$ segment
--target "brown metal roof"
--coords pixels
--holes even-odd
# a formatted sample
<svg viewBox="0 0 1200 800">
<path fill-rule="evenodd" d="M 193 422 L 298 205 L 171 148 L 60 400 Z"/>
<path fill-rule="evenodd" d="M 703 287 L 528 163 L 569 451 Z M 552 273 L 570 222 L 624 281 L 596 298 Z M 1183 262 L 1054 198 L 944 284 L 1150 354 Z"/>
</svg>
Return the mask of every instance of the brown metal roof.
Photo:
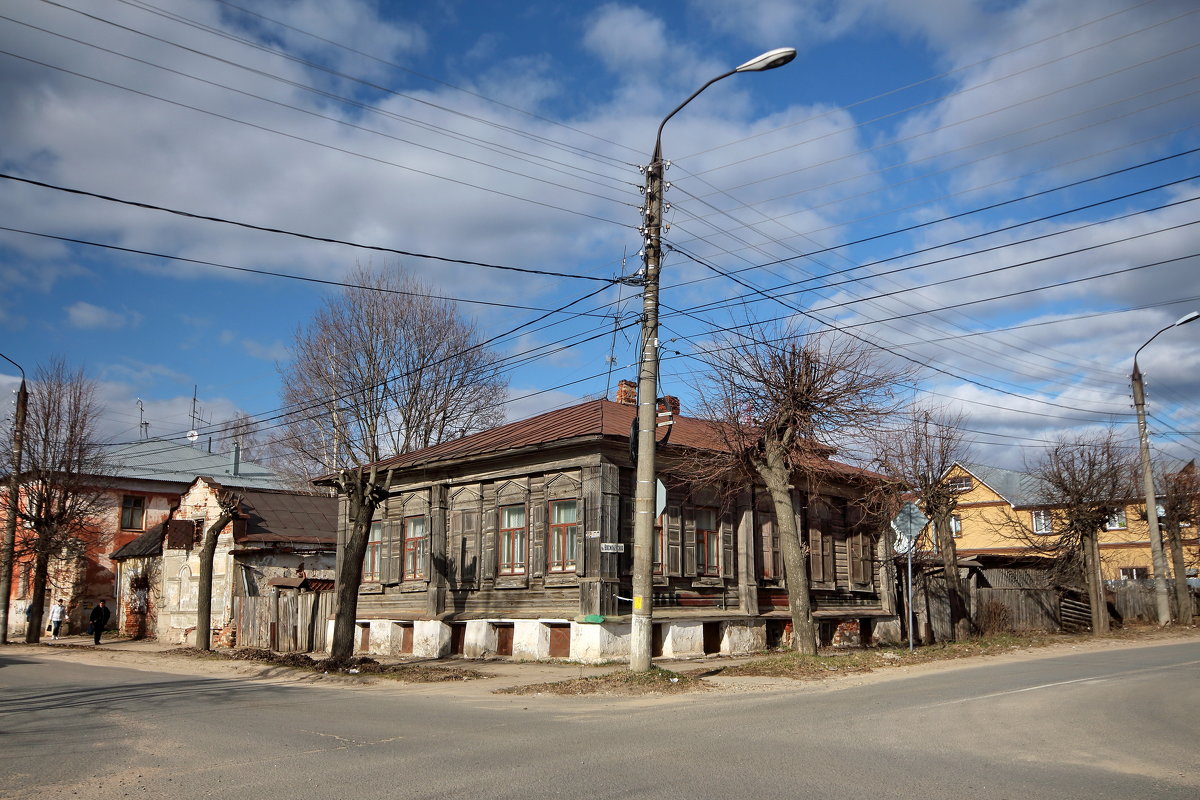
<svg viewBox="0 0 1200 800">
<path fill-rule="evenodd" d="M 494 454 L 526 447 L 556 443 L 578 438 L 609 438 L 628 439 L 633 421 L 637 414 L 637 407 L 600 399 L 556 410 L 381 461 L 378 466 L 382 468 L 398 469 L 479 455 Z M 671 444 L 700 449 L 721 450 L 725 447 L 712 422 L 676 415 L 670 439 Z"/>
<path fill-rule="evenodd" d="M 276 492 L 246 491 L 240 509 L 245 522 L 244 529 L 235 528 L 235 541 L 240 544 L 249 543 L 336 544 L 337 506 L 336 497 Z"/>
<path fill-rule="evenodd" d="M 400 470 L 478 456 L 496 455 L 529 447 L 544 446 L 576 439 L 607 439 L 627 442 L 637 413 L 637 406 L 598 399 L 559 409 L 377 462 L 380 468 Z M 669 444 L 677 447 L 726 453 L 729 448 L 719 429 L 719 423 L 676 414 L 670 433 Z M 835 462 L 824 463 L 848 475 L 879 477 L 868 471 Z M 834 449 L 821 446 L 823 455 L 833 455 Z"/>
</svg>

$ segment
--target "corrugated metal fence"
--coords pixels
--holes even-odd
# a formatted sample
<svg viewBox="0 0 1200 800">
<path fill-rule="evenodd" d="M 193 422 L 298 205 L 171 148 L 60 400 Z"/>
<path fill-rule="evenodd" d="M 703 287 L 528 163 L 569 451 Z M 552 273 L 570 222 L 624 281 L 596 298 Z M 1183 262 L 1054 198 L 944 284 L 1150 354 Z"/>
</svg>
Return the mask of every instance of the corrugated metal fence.
<svg viewBox="0 0 1200 800">
<path fill-rule="evenodd" d="M 326 649 L 326 620 L 333 611 L 333 591 L 305 591 L 281 590 L 265 596 L 236 597 L 237 646 L 269 649 L 281 652 L 320 652 Z"/>
</svg>

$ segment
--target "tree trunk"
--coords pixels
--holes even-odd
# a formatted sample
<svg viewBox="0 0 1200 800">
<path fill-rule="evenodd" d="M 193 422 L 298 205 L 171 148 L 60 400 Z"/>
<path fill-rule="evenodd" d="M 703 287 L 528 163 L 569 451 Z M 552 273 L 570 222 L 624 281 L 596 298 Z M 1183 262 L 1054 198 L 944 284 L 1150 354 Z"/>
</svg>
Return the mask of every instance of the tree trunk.
<svg viewBox="0 0 1200 800">
<path fill-rule="evenodd" d="M 25 637 L 25 643 L 39 643 L 42 633 L 42 624 L 44 615 L 45 595 L 48 581 L 49 563 L 50 558 L 40 545 L 42 537 L 38 533 L 39 545 L 35 559 L 29 605 L 32 606 L 32 613 L 29 617 Z"/>
<path fill-rule="evenodd" d="M 806 551 L 800 539 L 790 482 L 790 473 L 782 456 L 775 448 L 767 446 L 767 463 L 756 462 L 755 466 L 766 485 L 772 499 L 776 520 L 779 530 L 793 634 L 793 647 L 799 654 L 816 655 L 816 629 L 812 614 Z"/>
<path fill-rule="evenodd" d="M 391 479 L 390 471 L 382 482 L 377 482 L 377 471 L 373 468 L 365 475 L 362 470 L 344 471 L 339 475 L 339 493 L 347 498 L 347 529 L 345 542 L 339 551 L 335 597 L 335 618 L 330 650 L 331 660 L 338 663 L 346 662 L 353 656 L 357 616 L 357 604 L 362 577 L 363 563 L 375 510 L 384 498 Z"/>
<path fill-rule="evenodd" d="M 1107 634 L 1110 629 L 1106 596 L 1103 584 L 1097 537 L 1095 531 L 1081 537 L 1085 569 L 1085 580 L 1088 590 L 1093 635 Z"/>
<path fill-rule="evenodd" d="M 200 567 L 197 603 L 197 622 L 195 640 L 195 647 L 200 650 L 207 651 L 211 649 L 211 616 L 212 582 L 215 552 L 220 532 L 233 520 L 233 508 L 222 510 L 221 515 L 206 529 L 199 555 Z"/>
<path fill-rule="evenodd" d="M 1170 552 L 1174 577 L 1174 592 L 1177 606 L 1175 618 L 1179 625 L 1191 625 L 1193 618 L 1193 611 L 1191 593 L 1187 583 L 1185 560 L 1179 523 L 1177 519 L 1168 519 L 1164 527 L 1167 534 L 1167 539 Z"/>
<path fill-rule="evenodd" d="M 941 560 L 946 587 L 950 619 L 950 628 L 953 639 L 960 640 L 968 638 L 971 634 L 973 626 L 967 606 L 958 569 L 956 547 L 947 514 L 939 513 L 934 515 L 934 529 Z"/>
</svg>

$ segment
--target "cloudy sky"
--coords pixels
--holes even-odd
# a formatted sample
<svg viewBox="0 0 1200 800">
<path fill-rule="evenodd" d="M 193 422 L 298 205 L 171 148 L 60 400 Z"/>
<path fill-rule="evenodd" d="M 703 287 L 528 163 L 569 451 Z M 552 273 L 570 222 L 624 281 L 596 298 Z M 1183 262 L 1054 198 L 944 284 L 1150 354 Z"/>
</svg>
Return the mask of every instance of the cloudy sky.
<svg viewBox="0 0 1200 800">
<path fill-rule="evenodd" d="M 776 71 L 735 75 L 710 88 L 667 125 L 669 251 L 663 266 L 663 392 L 689 398 L 697 354 L 717 328 L 788 317 L 813 330 L 838 329 L 920 368 L 912 391 L 967 414 L 979 461 L 1014 467 L 1063 430 L 1113 425 L 1136 441 L 1128 378 L 1134 351 L 1157 331 L 1200 306 L 1200 37 L 1200 6 L 1191 0 L 1024 1 L 892 0 L 607 3 L 320 0 L 9 0 L 0 17 L 0 351 L 28 370 L 60 354 L 99 380 L 113 440 L 137 439 L 143 417 L 156 437 L 188 431 L 194 392 L 205 421 L 275 413 L 293 333 L 334 288 L 299 278 L 339 281 L 357 264 L 413 272 L 476 321 L 509 360 L 510 419 L 607 393 L 618 378 L 635 374 L 636 290 L 604 282 L 637 270 L 642 175 L 660 119 L 704 82 L 775 46 L 797 47 L 797 60 Z M 1154 448 L 1181 456 L 1200 450 L 1200 323 L 1164 333 L 1138 359 L 1147 378 Z M 0 360 L 0 388 L 11 390 L 17 370 Z M 506 271 L 511 265 L 570 277 Z"/>
</svg>

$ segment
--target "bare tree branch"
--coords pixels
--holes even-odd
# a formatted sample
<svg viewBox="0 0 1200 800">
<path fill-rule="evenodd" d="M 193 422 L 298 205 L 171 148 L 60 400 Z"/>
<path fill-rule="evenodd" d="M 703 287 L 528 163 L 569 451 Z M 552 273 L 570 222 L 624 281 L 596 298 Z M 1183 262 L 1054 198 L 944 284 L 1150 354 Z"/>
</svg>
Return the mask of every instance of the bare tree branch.
<svg viewBox="0 0 1200 800">
<path fill-rule="evenodd" d="M 707 366 L 697 390 L 702 415 L 714 421 L 727 452 L 711 454 L 695 463 L 695 474 L 706 480 L 724 479 L 733 484 L 740 475 L 754 475 L 763 480 L 770 494 L 779 531 L 793 628 L 793 645 L 801 653 L 816 653 L 816 634 L 811 605 L 807 548 L 798 523 L 817 524 L 809 511 L 829 479 L 845 477 L 844 469 L 828 460 L 835 450 L 819 440 L 842 440 L 862 435 L 895 411 L 893 392 L 902 374 L 881 365 L 859 342 L 830 335 L 810 334 L 792 328 L 766 325 L 719 337 L 701 357 Z"/>
</svg>

